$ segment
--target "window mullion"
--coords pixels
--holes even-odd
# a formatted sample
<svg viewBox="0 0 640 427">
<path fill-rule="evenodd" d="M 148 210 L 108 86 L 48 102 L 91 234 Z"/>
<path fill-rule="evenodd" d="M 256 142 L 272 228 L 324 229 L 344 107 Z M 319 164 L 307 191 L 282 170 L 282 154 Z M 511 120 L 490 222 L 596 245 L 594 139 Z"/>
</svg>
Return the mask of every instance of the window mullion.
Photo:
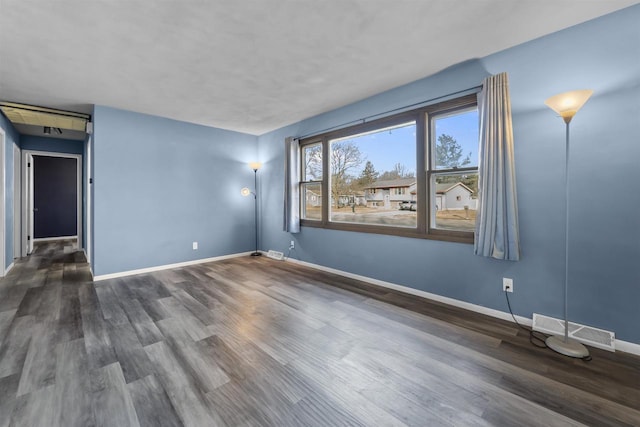
<svg viewBox="0 0 640 427">
<path fill-rule="evenodd" d="M 331 170 L 330 169 L 330 155 L 329 142 L 327 137 L 322 138 L 322 149 L 323 153 L 322 157 L 323 161 L 322 192 L 323 203 L 322 206 L 322 224 L 326 226 L 329 221 L 329 211 L 331 202 L 330 179 Z"/>
<path fill-rule="evenodd" d="M 416 181 L 417 203 L 417 229 L 419 233 L 424 234 L 428 233 L 427 221 L 429 214 L 429 201 L 427 196 L 428 192 L 427 178 L 428 161 L 429 133 L 426 128 L 426 114 L 418 114 L 416 121 Z"/>
</svg>

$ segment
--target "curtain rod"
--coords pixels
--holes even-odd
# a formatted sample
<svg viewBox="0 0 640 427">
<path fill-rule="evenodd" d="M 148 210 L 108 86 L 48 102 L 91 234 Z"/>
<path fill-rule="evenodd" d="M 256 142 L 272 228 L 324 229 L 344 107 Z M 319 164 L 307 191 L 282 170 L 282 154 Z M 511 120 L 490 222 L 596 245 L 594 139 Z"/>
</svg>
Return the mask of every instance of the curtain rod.
<svg viewBox="0 0 640 427">
<path fill-rule="evenodd" d="M 433 98 L 408 105 L 368 116 L 362 118 L 317 131 L 298 137 L 298 139 L 304 139 L 312 136 L 339 129 L 356 124 L 362 124 L 374 118 L 388 115 L 392 113 L 419 107 L 442 99 L 452 97 L 458 95 L 476 93 L 482 89 L 482 85 L 476 86 Z"/>
</svg>

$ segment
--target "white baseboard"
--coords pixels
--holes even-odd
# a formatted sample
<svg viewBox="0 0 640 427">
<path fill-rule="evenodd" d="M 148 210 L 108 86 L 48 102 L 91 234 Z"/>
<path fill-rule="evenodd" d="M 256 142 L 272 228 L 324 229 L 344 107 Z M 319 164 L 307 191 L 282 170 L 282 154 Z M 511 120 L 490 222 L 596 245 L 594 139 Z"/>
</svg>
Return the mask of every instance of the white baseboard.
<svg viewBox="0 0 640 427">
<path fill-rule="evenodd" d="M 34 243 L 41 242 L 55 241 L 62 240 L 76 239 L 78 238 L 77 234 L 72 236 L 61 236 L 57 237 L 41 238 L 34 238 L 33 241 Z"/>
<path fill-rule="evenodd" d="M 93 277 L 94 282 L 110 279 L 134 275 L 147 273 L 164 270 L 205 263 L 249 255 L 254 251 L 246 252 L 201 259 L 177 263 L 132 270 L 95 276 Z"/>
<path fill-rule="evenodd" d="M 639 355 L 640 355 L 640 344 L 632 343 L 633 342 L 628 342 L 616 339 L 615 342 L 616 351 L 620 351 L 632 354 Z"/>
<path fill-rule="evenodd" d="M 323 271 L 366 282 L 375 285 L 395 290 L 427 299 L 447 304 L 496 318 L 513 322 L 513 319 L 510 313 L 497 310 L 443 296 L 380 280 L 324 266 L 295 259 L 289 258 L 287 261 Z M 637 355 L 640 355 L 640 344 L 615 339 L 615 350 Z M 518 323 L 528 326 L 532 326 L 532 319 L 516 315 Z"/>
</svg>

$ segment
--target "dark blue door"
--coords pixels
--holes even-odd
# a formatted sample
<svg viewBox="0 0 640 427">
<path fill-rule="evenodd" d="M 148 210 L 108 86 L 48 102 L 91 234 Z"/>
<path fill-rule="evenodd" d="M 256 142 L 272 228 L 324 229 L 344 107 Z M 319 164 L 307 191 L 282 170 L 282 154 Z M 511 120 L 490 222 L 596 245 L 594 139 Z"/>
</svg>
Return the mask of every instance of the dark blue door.
<svg viewBox="0 0 640 427">
<path fill-rule="evenodd" d="M 71 236 L 77 235 L 77 159 L 69 158 L 42 156 L 33 156 L 34 168 L 34 238 L 41 238 Z"/>
</svg>

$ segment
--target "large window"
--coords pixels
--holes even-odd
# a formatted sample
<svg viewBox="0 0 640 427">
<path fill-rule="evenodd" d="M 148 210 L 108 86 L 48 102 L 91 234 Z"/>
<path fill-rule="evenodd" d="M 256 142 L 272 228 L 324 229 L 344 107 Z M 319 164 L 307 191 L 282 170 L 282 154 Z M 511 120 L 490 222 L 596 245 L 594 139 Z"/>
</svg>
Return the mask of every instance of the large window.
<svg viewBox="0 0 640 427">
<path fill-rule="evenodd" d="M 473 239 L 477 206 L 478 118 L 475 95 L 473 95 L 301 140 L 301 175 L 300 180 L 302 225 L 337 229 L 469 242 Z"/>
<path fill-rule="evenodd" d="M 469 108 L 458 109 L 442 114 L 433 114 L 430 119 L 431 130 L 430 135 L 431 160 L 428 174 L 430 185 L 431 216 L 430 221 L 431 228 L 445 230 L 474 231 L 478 199 L 478 114 L 476 106 Z"/>
<path fill-rule="evenodd" d="M 415 228 L 417 223 L 415 212 L 400 210 L 399 203 L 412 200 L 410 189 L 414 189 L 413 201 L 415 200 L 416 168 L 416 153 L 415 146 L 416 123 L 412 121 L 340 138 L 329 139 L 328 143 L 330 154 L 330 188 L 329 221 L 334 222 Z"/>
<path fill-rule="evenodd" d="M 322 206 L 323 194 L 322 190 L 323 180 L 323 151 L 321 143 L 313 143 L 301 147 L 302 153 L 301 157 L 302 161 L 302 180 L 300 184 L 301 215 L 301 219 L 322 220 Z"/>
</svg>

